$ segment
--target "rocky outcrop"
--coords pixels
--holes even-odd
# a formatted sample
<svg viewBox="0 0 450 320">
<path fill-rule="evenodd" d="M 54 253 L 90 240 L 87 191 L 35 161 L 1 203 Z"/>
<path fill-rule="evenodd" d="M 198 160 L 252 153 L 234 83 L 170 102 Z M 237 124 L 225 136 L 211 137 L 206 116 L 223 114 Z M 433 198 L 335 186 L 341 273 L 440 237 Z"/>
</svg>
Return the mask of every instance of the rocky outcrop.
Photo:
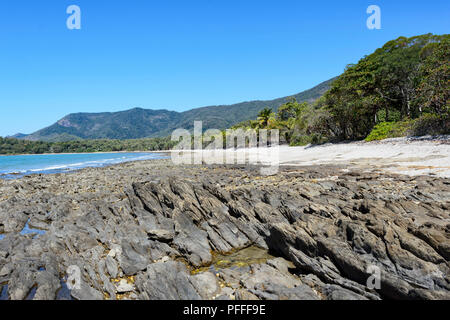
<svg viewBox="0 0 450 320">
<path fill-rule="evenodd" d="M 297 168 L 283 168 L 276 176 L 259 176 L 258 168 L 241 167 L 176 167 L 164 161 L 128 163 L 101 169 L 86 169 L 76 173 L 42 176 L 31 176 L 18 180 L 0 182 L 0 272 L 0 291 L 4 299 L 193 299 L 306 299 L 310 300 L 331 299 L 450 299 L 449 267 L 450 247 L 450 183 L 448 179 L 380 174 L 329 166 Z M 232 262 L 222 268 L 217 258 L 250 247 L 256 247 L 271 254 L 267 258 Z M 378 278 L 373 277 L 379 273 L 379 286 L 371 286 Z M 71 287 L 74 278 L 79 286 Z"/>
</svg>

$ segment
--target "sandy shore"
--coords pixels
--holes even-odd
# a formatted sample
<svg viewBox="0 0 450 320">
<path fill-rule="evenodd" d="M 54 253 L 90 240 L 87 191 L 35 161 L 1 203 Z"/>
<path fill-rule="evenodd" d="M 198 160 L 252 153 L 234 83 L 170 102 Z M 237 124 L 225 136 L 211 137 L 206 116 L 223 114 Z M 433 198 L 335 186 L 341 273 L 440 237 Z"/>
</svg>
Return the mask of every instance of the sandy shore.
<svg viewBox="0 0 450 320">
<path fill-rule="evenodd" d="M 201 161 L 196 164 L 227 164 L 227 159 L 233 159 L 233 163 L 241 164 L 254 163 L 250 159 L 257 159 L 257 163 L 285 166 L 336 165 L 360 169 L 370 172 L 398 173 L 412 176 L 429 175 L 450 178 L 450 135 L 435 137 L 403 138 L 387 139 L 382 141 L 366 142 L 362 141 L 354 142 L 301 147 L 279 146 L 276 150 L 272 148 L 261 148 L 193 151 L 196 155 L 201 154 Z M 161 151 L 129 151 L 135 153 L 156 153 L 170 156 L 181 152 L 174 150 L 163 150 Z M 193 163 L 194 156 L 183 150 L 184 156 L 188 159 L 188 163 Z M 127 153 L 128 151 L 118 152 L 93 152 L 96 153 Z"/>
<path fill-rule="evenodd" d="M 422 175 L 432 175 L 450 178 L 450 136 L 443 136 L 438 138 L 425 137 L 421 138 L 402 138 L 371 142 L 357 142 L 300 147 L 279 146 L 278 152 L 271 148 L 256 149 L 218 150 L 210 150 L 196 151 L 196 153 L 203 153 L 203 162 L 219 164 L 225 162 L 227 157 L 231 157 L 243 159 L 248 163 L 249 159 L 256 158 L 263 163 L 267 164 L 269 159 L 283 166 L 303 166 L 327 164 L 347 165 L 351 167 L 373 172 L 387 172 L 404 174 L 413 176 Z"/>
</svg>

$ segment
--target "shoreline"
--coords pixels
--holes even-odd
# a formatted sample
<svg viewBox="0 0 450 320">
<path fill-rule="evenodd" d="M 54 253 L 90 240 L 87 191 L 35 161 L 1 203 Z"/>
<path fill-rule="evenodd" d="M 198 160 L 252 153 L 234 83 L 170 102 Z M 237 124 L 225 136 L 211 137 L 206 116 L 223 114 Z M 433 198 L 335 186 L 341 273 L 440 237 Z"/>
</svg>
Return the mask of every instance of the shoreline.
<svg viewBox="0 0 450 320">
<path fill-rule="evenodd" d="M 118 151 L 98 152 L 88 152 L 68 153 L 51 153 L 31 154 L 0 154 L 0 157 L 21 156 L 29 156 L 50 155 L 68 155 L 89 154 L 110 154 L 131 153 L 168 153 L 172 151 L 168 150 L 159 150 L 157 151 Z"/>
<path fill-rule="evenodd" d="M 282 145 L 278 147 L 279 154 L 277 160 L 280 166 L 302 166 L 335 164 L 346 165 L 370 172 L 398 173 L 412 176 L 425 175 L 437 176 L 450 178 L 450 135 L 437 137 L 399 138 L 368 142 L 361 141 L 298 147 L 293 147 Z M 188 150 L 142 151 L 131 152 L 123 151 L 116 152 L 68 153 L 62 155 L 97 154 L 116 154 L 131 153 L 140 154 L 144 153 L 160 155 L 170 157 L 173 152 L 181 152 L 190 160 L 189 154 L 201 154 L 203 163 L 224 164 L 228 154 L 237 159 L 241 157 L 247 165 L 251 156 L 256 157 L 263 163 L 267 159 L 267 155 L 273 148 L 259 148 L 247 149 Z M 110 164 L 106 167 L 114 166 L 119 164 Z M 131 160 L 130 162 L 148 160 Z M 49 155 L 59 155 L 61 154 L 45 154 Z"/>
<path fill-rule="evenodd" d="M 303 146 L 306 148 L 310 148 L 333 145 L 374 145 L 387 143 L 404 142 L 424 142 L 433 143 L 450 144 L 450 135 L 440 135 L 436 136 L 426 136 L 390 138 L 382 140 L 376 140 L 368 142 L 363 140 L 349 141 L 345 141 L 332 143 L 328 143 L 320 145 L 313 145 Z M 88 152 L 57 153 L 25 154 L 0 154 L 0 157 L 5 156 L 20 156 L 51 155 L 64 155 L 87 154 L 105 154 L 128 153 L 168 153 L 179 150 L 167 150 L 145 151 L 139 150 L 141 151 L 110 151 Z M 287 143 L 279 146 L 287 147 L 291 147 Z M 292 146 L 293 149 L 299 147 Z"/>
<path fill-rule="evenodd" d="M 431 137 L 411 138 L 398 138 L 367 142 L 363 141 L 298 147 L 292 147 L 284 145 L 280 146 L 278 160 L 280 167 L 289 166 L 331 165 L 338 164 L 369 172 L 394 173 L 413 176 L 428 175 L 450 178 L 450 135 L 435 139 Z M 220 163 L 229 155 L 237 157 L 241 156 L 247 161 L 252 157 L 259 157 L 264 160 L 265 155 L 270 153 L 270 148 L 257 148 L 253 149 L 219 150 L 212 150 L 192 151 L 196 153 L 201 153 L 204 160 Z"/>
<path fill-rule="evenodd" d="M 138 161 L 152 160 L 154 159 L 137 159 L 138 157 L 126 159 L 107 159 L 110 160 L 118 160 L 111 162 L 106 162 L 107 160 L 102 161 L 97 159 L 95 160 L 86 160 L 82 162 L 78 159 L 73 159 L 71 163 L 62 163 L 40 164 L 41 168 L 32 167 L 32 168 L 18 170 L 0 173 L 0 179 L 19 179 L 24 176 L 36 174 L 48 174 L 67 173 L 87 168 L 100 168 L 123 163 Z M 168 152 L 99 152 L 97 153 L 67 153 L 63 155 L 112 155 L 130 154 L 140 157 L 142 154 L 152 156 L 156 159 L 168 157 Z M 46 154 L 49 155 L 60 155 L 58 154 Z"/>
</svg>

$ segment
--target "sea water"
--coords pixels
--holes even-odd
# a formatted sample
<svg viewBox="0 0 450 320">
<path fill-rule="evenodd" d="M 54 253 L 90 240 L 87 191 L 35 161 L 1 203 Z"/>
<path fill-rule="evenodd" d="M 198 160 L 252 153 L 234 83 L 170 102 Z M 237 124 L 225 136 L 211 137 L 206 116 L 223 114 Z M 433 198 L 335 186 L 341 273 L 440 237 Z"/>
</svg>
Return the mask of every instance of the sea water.
<svg viewBox="0 0 450 320">
<path fill-rule="evenodd" d="M 164 154 L 156 153 L 140 153 L 133 152 L 129 153 L 94 153 L 72 154 L 56 154 L 32 155 L 0 156 L 0 178 L 7 179 L 19 178 L 25 175 L 32 174 L 41 173 L 45 174 L 58 173 L 77 170 L 87 167 L 101 167 L 126 162 L 142 160 L 161 159 L 168 158 Z"/>
</svg>

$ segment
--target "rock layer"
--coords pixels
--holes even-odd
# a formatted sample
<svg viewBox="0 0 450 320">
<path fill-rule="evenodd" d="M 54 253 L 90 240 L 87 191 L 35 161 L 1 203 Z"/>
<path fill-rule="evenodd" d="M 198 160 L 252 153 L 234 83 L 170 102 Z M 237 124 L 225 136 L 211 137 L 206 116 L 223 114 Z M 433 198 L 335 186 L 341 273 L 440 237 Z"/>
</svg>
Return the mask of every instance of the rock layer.
<svg viewBox="0 0 450 320">
<path fill-rule="evenodd" d="M 450 180 L 428 176 L 411 177 L 336 166 L 282 168 L 276 176 L 260 176 L 256 167 L 176 166 L 167 161 L 150 161 L 124 164 L 100 169 L 87 169 L 67 174 L 29 176 L 18 180 L 0 181 L 0 232 L 4 237 L 0 242 L 0 290 L 2 298 L 17 299 L 272 299 L 449 299 L 450 217 Z M 267 250 L 274 258 L 258 263 L 241 263 L 212 271 L 205 267 L 212 264 L 217 253 L 235 252 L 251 246 Z M 379 272 L 380 286 L 373 288 L 367 284 L 373 280 L 374 270 Z M 22 232 L 27 222 L 29 227 L 46 231 L 38 234 Z M 78 286 L 71 287 L 72 271 L 79 270 Z"/>
</svg>

